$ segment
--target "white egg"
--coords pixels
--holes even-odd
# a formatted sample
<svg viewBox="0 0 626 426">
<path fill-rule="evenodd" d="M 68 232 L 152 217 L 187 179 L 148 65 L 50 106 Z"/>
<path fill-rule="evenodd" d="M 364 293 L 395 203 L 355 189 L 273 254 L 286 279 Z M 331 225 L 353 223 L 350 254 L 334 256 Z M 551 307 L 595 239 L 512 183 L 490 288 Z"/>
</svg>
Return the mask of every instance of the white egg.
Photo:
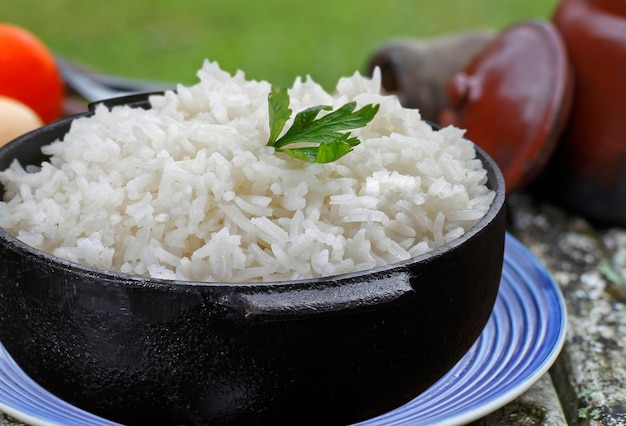
<svg viewBox="0 0 626 426">
<path fill-rule="evenodd" d="M 0 95 L 0 147 L 12 140 L 21 135 L 37 128 L 43 125 L 42 121 L 36 113 L 30 108 L 24 104 L 14 99 Z"/>
</svg>

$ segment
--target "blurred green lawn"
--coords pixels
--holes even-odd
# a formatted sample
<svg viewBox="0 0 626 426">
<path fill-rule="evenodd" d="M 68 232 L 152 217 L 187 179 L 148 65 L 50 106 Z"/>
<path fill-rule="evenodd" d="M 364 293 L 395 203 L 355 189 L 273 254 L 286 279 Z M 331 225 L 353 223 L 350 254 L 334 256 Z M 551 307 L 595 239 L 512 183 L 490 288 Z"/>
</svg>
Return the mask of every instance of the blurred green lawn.
<svg viewBox="0 0 626 426">
<path fill-rule="evenodd" d="M 457 31 L 480 28 L 500 29 L 519 21 L 529 19 L 549 19 L 559 0 L 321 0 L 301 2 L 293 0 L 263 0 L 246 2 L 233 0 L 136 0 L 114 1 L 42 0 L 0 0 L 0 20 L 24 26 L 36 34 L 56 52 L 81 63 L 105 72 L 130 77 L 188 83 L 196 82 L 195 73 L 205 58 L 218 61 L 223 68 L 231 72 L 241 68 L 249 78 L 270 80 L 273 84 L 290 85 L 296 76 L 308 74 L 327 88 L 332 88 L 339 77 L 364 70 L 370 56 L 383 44 L 395 38 L 406 37 L 420 39 Z"/>
</svg>

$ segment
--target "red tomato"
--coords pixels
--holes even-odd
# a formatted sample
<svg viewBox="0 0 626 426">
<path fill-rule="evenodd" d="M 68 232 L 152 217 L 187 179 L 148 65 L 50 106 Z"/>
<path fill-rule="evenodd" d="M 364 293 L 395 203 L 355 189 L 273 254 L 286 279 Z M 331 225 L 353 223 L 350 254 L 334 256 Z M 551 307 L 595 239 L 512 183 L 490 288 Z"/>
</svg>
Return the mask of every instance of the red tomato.
<svg viewBox="0 0 626 426">
<path fill-rule="evenodd" d="M 45 124 L 60 118 L 64 96 L 64 85 L 53 55 L 49 49 L 36 37 L 28 31 L 12 24 L 0 23 L 0 94 L 20 101 L 35 111 Z"/>
</svg>

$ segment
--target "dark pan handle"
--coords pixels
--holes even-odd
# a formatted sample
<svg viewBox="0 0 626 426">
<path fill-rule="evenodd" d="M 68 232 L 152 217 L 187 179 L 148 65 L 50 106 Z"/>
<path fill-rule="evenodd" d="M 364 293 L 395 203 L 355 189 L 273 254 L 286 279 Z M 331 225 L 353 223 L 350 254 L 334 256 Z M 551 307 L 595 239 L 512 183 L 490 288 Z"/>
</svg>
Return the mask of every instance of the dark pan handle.
<svg viewBox="0 0 626 426">
<path fill-rule="evenodd" d="M 263 286 L 259 291 L 239 293 L 237 297 L 243 305 L 246 318 L 250 319 L 271 320 L 289 320 L 313 317 L 339 315 L 356 312 L 386 308 L 403 303 L 413 298 L 415 294 L 410 282 L 410 273 L 406 271 L 371 276 L 363 275 L 336 281 L 325 281 L 273 286 Z"/>
</svg>

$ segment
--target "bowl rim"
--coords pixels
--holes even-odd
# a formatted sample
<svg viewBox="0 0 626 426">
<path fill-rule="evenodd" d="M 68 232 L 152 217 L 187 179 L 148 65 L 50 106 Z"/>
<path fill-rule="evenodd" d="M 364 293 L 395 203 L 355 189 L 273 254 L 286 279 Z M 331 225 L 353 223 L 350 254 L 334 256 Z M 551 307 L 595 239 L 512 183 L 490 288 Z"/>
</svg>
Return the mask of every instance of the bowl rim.
<svg viewBox="0 0 626 426">
<path fill-rule="evenodd" d="M 498 215 L 505 205 L 506 189 L 503 174 L 495 161 L 482 148 L 470 140 L 475 150 L 476 158 L 480 160 L 486 172 L 487 184 L 495 195 L 485 215 L 461 236 L 440 246 L 418 256 L 373 268 L 329 276 L 284 280 L 242 282 L 192 281 L 159 278 L 125 273 L 84 264 L 61 258 L 31 246 L 15 237 L 0 226 L 0 244 L 13 246 L 16 251 L 43 263 L 59 269 L 64 269 L 73 273 L 80 273 L 109 282 L 122 282 L 128 285 L 150 286 L 164 288 L 180 288 L 216 287 L 221 288 L 235 287 L 240 289 L 270 287 L 275 288 L 294 285 L 303 286 L 309 285 L 334 284 L 347 281 L 352 282 L 366 276 L 387 276 L 397 272 L 409 270 L 412 265 L 420 263 L 427 263 L 449 252 L 453 251 L 484 230 Z M 7 150 L 11 151 L 21 141 L 27 140 L 40 130 L 36 129 L 17 138 L 0 148 L 0 153 Z M 93 115 L 94 104 L 90 104 L 90 111 L 64 118 L 45 127 L 65 124 L 79 118 Z M 441 126 L 428 122 L 433 129 L 440 130 Z M 113 99 L 114 104 L 119 104 L 119 99 Z M 131 99 L 137 99 L 134 95 Z"/>
</svg>

